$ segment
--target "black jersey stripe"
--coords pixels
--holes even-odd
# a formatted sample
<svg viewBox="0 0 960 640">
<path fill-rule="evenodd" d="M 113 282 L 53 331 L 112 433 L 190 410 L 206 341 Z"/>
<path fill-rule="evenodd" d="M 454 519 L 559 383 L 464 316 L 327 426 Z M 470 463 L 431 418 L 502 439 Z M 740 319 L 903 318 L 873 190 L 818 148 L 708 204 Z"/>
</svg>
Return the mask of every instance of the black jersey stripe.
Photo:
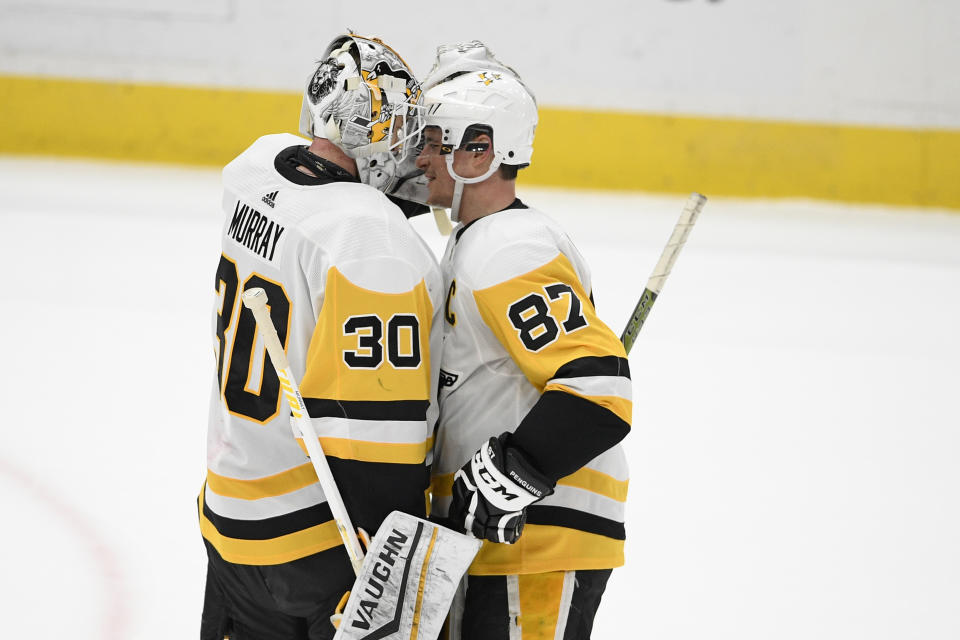
<svg viewBox="0 0 960 640">
<path fill-rule="evenodd" d="M 334 417 L 362 420 L 380 420 L 421 421 L 426 419 L 426 412 L 430 402 L 426 400 L 381 401 L 348 401 L 305 397 L 304 401 L 311 418 Z"/>
<path fill-rule="evenodd" d="M 630 379 L 629 365 L 627 359 L 616 356 L 589 356 L 578 358 L 566 363 L 557 370 L 553 376 L 554 379 L 561 378 L 572 378 L 596 376 L 620 376 Z"/>
<path fill-rule="evenodd" d="M 624 523 L 613 520 L 567 507 L 540 505 L 534 504 L 527 509 L 527 523 L 537 525 L 547 525 L 565 527 L 603 536 L 618 540 L 625 540 L 625 528 Z"/>
<path fill-rule="evenodd" d="M 395 509 L 419 517 L 426 517 L 426 507 L 424 495 L 430 483 L 429 472 L 425 464 L 399 464 L 368 462 L 327 457 L 330 468 L 354 525 L 370 532 L 376 532 L 383 520 Z"/>
<path fill-rule="evenodd" d="M 317 602 L 328 600 L 336 601 L 342 594 L 350 589 L 356 578 L 348 556 L 342 546 L 338 546 L 305 556 L 292 561 L 272 565 L 269 570 L 270 575 L 278 577 L 286 584 L 298 584 L 299 593 L 309 593 L 311 599 Z M 208 540 L 204 540 L 210 563 L 216 571 L 215 578 L 217 583 L 225 583 L 229 592 L 250 594 L 250 584 L 263 584 L 264 579 L 261 566 L 230 562 L 225 559 L 215 545 Z M 273 608 L 277 605 L 267 590 L 263 589 L 257 596 L 261 605 Z M 305 576 L 322 576 L 322 579 L 309 580 L 309 584 L 303 584 Z M 207 589 L 211 587 L 211 577 L 207 578 Z"/>
<path fill-rule="evenodd" d="M 327 457 L 328 463 L 353 524 L 375 533 L 384 519 L 395 509 L 420 517 L 426 517 L 424 494 L 429 485 L 429 472 L 424 464 L 408 464 L 375 463 Z M 293 533 L 331 521 L 333 517 L 329 506 L 326 502 L 278 516 L 256 520 L 242 520 L 229 518 L 216 514 L 204 500 L 203 513 L 221 535 L 231 538 L 250 540 L 266 540 Z"/>
<path fill-rule="evenodd" d="M 329 506 L 326 502 L 286 514 L 269 518 L 257 520 L 243 520 L 228 518 L 217 514 L 210 509 L 205 500 L 203 506 L 203 514 L 213 525 L 219 533 L 225 537 L 248 540 L 267 540 L 296 532 L 331 521 L 333 517 Z"/>
<path fill-rule="evenodd" d="M 621 441 L 630 430 L 630 425 L 610 410 L 581 397 L 558 390 L 552 390 L 544 393 L 523 419 L 510 438 L 511 445 L 519 447 L 527 454 L 541 472 L 554 482 L 580 469 L 591 460 Z"/>
</svg>

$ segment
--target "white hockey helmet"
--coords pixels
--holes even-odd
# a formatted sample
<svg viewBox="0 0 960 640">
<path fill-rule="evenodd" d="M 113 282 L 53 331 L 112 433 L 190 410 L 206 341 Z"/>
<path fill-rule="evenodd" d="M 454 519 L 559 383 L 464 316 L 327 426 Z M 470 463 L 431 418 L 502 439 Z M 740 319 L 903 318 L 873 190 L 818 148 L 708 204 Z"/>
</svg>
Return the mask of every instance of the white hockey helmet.
<svg viewBox="0 0 960 640">
<path fill-rule="evenodd" d="M 523 167 L 530 164 L 533 151 L 533 140 L 538 119 L 536 99 L 513 69 L 503 64 L 479 41 L 439 47 L 436 62 L 424 83 L 419 103 L 425 113 L 425 125 L 438 127 L 442 137 L 443 152 L 447 153 L 446 164 L 448 172 L 455 182 L 451 216 L 454 221 L 459 221 L 459 207 L 464 185 L 485 181 L 503 164 Z M 479 131 L 491 136 L 494 156 L 487 173 L 474 178 L 458 176 L 453 168 L 453 151 L 466 148 Z"/>
<path fill-rule="evenodd" d="M 394 50 L 380 40 L 351 33 L 336 37 L 327 48 L 308 80 L 305 88 L 300 119 L 300 131 L 304 136 L 328 139 L 357 161 L 361 181 L 392 195 L 404 180 L 404 174 L 416 170 L 413 166 L 423 122 L 419 111 L 413 107 L 420 93 L 419 86 L 410 68 Z"/>
<path fill-rule="evenodd" d="M 533 151 L 533 140 L 538 119 L 536 102 L 533 96 L 516 76 L 493 69 L 481 69 L 462 73 L 423 92 L 420 103 L 425 112 L 425 126 L 437 126 L 441 131 L 443 144 L 456 151 L 471 141 L 466 135 L 470 129 L 484 128 L 489 130 L 493 143 L 495 164 L 525 166 L 530 164 Z"/>
<path fill-rule="evenodd" d="M 515 70 L 499 61 L 492 52 L 481 42 L 477 40 L 447 45 L 441 45 L 437 48 L 436 59 L 433 66 L 421 83 L 421 90 L 425 91 L 440 83 L 463 73 L 472 71 L 493 70 L 511 75 L 520 80 L 519 75 Z"/>
</svg>

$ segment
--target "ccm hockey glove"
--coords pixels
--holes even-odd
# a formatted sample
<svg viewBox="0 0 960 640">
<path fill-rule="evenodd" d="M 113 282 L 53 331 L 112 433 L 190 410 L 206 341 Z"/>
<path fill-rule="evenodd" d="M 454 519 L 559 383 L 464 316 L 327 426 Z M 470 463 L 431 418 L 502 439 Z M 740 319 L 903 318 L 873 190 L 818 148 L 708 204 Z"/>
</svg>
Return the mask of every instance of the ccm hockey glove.
<svg viewBox="0 0 960 640">
<path fill-rule="evenodd" d="M 449 517 L 454 526 L 461 526 L 463 530 L 479 538 L 494 542 L 512 544 L 520 537 L 526 520 L 526 508 L 531 504 L 553 493 L 553 484 L 540 473 L 518 449 L 510 447 L 506 442 L 510 434 L 506 432 L 498 438 L 491 438 L 455 475 Z"/>
</svg>

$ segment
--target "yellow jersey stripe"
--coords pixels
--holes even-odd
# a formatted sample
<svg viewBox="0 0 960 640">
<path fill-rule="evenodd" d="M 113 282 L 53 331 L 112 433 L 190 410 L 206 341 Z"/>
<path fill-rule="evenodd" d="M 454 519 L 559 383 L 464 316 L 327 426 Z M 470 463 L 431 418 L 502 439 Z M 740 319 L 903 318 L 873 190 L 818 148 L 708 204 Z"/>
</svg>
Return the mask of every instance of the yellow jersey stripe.
<svg viewBox="0 0 960 640">
<path fill-rule="evenodd" d="M 556 640 L 557 625 L 560 617 L 560 608 L 566 572 L 557 571 L 537 574 L 526 574 L 518 576 L 518 593 L 520 606 L 519 625 L 522 635 L 520 640 Z"/>
<path fill-rule="evenodd" d="M 435 497 L 447 497 L 452 496 L 452 486 L 455 473 L 449 473 L 451 474 L 435 475 L 432 478 L 432 491 Z"/>
<path fill-rule="evenodd" d="M 364 441 L 341 438 L 318 437 L 325 455 L 338 458 L 366 462 L 401 464 L 423 464 L 428 450 L 428 441 L 410 444 L 404 443 L 388 443 Z M 297 441 L 303 451 L 307 453 L 301 438 Z"/>
<path fill-rule="evenodd" d="M 262 540 L 248 540 L 232 538 L 222 535 L 203 513 L 203 491 L 198 501 L 201 533 L 203 537 L 213 545 L 224 559 L 231 563 L 262 566 L 285 563 L 333 548 L 343 543 L 335 522 L 332 520 L 303 530 L 275 538 Z"/>
<path fill-rule="evenodd" d="M 584 467 L 572 474 L 564 477 L 558 481 L 558 485 L 574 487 L 590 491 L 619 502 L 625 502 L 627 497 L 629 480 L 618 480 L 608 474 L 592 469 Z M 435 497 L 448 497 L 452 495 L 452 487 L 455 474 L 434 475 L 432 479 L 432 490 Z"/>
<path fill-rule="evenodd" d="M 574 473 L 559 480 L 558 485 L 569 486 L 587 490 L 604 496 L 620 502 L 626 502 L 629 480 L 619 480 L 605 473 L 592 469 L 584 467 Z"/>
<path fill-rule="evenodd" d="M 419 632 L 425 586 L 433 550 L 438 536 L 438 529 L 434 528 L 428 548 L 423 561 L 418 587 L 417 595 L 411 630 L 410 640 L 417 640 Z"/>
<path fill-rule="evenodd" d="M 270 476 L 253 479 L 237 479 L 220 475 L 208 469 L 207 474 L 207 486 L 215 493 L 224 497 L 251 500 L 273 497 L 293 492 L 318 482 L 317 474 L 310 462 Z"/>
<path fill-rule="evenodd" d="M 618 396 L 587 396 L 579 393 L 567 386 L 553 381 L 544 388 L 544 392 L 551 391 L 562 391 L 582 398 L 607 409 L 612 412 L 629 425 L 632 420 L 632 401 L 623 398 Z"/>
<path fill-rule="evenodd" d="M 469 570 L 469 575 L 501 575 L 539 573 L 554 571 L 581 570 L 614 568 L 624 565 L 623 541 L 564 527 L 527 524 L 518 542 L 510 545 L 485 542 Z"/>
</svg>

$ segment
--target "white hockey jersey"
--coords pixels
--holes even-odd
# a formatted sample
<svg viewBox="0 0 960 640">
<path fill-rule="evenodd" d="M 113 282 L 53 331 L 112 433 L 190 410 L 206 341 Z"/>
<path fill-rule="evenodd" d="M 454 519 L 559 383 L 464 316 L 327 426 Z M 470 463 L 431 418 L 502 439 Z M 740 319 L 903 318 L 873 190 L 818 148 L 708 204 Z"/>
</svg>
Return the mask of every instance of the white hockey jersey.
<svg viewBox="0 0 960 640">
<path fill-rule="evenodd" d="M 528 524 L 515 545 L 485 543 L 469 573 L 491 575 L 608 568 L 623 564 L 624 510 L 628 481 L 626 460 L 617 442 L 629 431 L 632 407 L 631 383 L 624 348 L 614 333 L 597 317 L 592 300 L 589 268 L 571 241 L 552 219 L 516 200 L 509 208 L 455 229 L 441 263 L 445 290 L 444 349 L 441 362 L 440 415 L 433 472 L 433 509 L 440 517 L 448 513 L 454 474 L 489 437 L 512 431 L 511 442 L 524 450 L 540 471 L 558 482 L 554 494 L 528 508 Z"/>
<path fill-rule="evenodd" d="M 206 483 L 198 501 L 202 535 L 226 560 L 239 564 L 278 564 L 341 546 L 340 536 L 303 445 L 294 438 L 289 421 L 290 412 L 251 313 L 240 301 L 242 291 L 256 286 L 266 289 L 271 313 L 321 443 L 354 524 L 373 533 L 393 508 L 423 516 L 429 480 L 427 466 L 436 414 L 436 376 L 431 376 L 430 359 L 441 352 L 442 279 L 434 256 L 397 207 L 380 192 L 339 172 L 311 177 L 296 169 L 306 141 L 291 134 L 263 136 L 224 169 L 222 253 L 214 282 L 215 304 L 213 319 L 215 376 L 209 412 Z M 336 550 L 338 562 L 347 560 L 344 552 Z"/>
</svg>

